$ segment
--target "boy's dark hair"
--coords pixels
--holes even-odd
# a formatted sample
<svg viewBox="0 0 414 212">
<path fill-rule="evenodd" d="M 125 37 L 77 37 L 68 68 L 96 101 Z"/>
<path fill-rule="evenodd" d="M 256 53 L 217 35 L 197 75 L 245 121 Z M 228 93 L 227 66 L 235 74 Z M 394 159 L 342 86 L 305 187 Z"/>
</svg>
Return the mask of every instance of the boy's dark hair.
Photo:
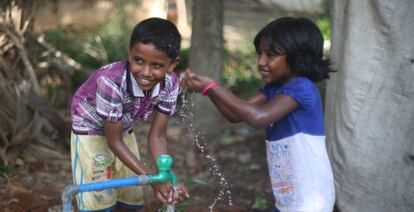
<svg viewBox="0 0 414 212">
<path fill-rule="evenodd" d="M 281 55 L 286 55 L 286 59 L 291 71 L 308 78 L 314 82 L 320 81 L 329 78 L 329 73 L 336 71 L 331 68 L 332 63 L 329 58 L 323 60 L 323 35 L 317 26 L 309 19 L 302 17 L 298 18 L 288 17 L 284 17 L 275 20 L 265 26 L 255 37 L 254 42 L 256 52 L 259 53 L 259 46 L 262 41 L 266 42 L 275 53 Z"/>
<path fill-rule="evenodd" d="M 181 36 L 175 25 L 171 22 L 167 20 L 159 18 L 149 18 L 142 21 L 135 26 L 132 32 L 130 40 L 130 48 L 134 45 L 139 42 L 146 44 L 154 44 L 155 48 L 166 53 L 171 59 L 175 59 L 179 55 L 181 40 Z"/>
</svg>

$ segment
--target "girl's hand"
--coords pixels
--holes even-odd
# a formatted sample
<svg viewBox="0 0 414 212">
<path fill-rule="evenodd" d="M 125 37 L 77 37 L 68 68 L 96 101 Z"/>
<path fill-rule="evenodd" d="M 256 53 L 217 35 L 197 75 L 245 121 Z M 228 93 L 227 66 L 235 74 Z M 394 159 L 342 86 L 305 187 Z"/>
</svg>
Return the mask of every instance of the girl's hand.
<svg viewBox="0 0 414 212">
<path fill-rule="evenodd" d="M 152 187 L 156 198 L 161 202 L 164 204 L 172 204 L 173 202 L 173 189 L 170 183 L 168 182 L 164 182 L 166 183 L 157 183 L 151 184 Z"/>
<path fill-rule="evenodd" d="M 212 83 L 214 83 L 214 80 L 206 76 L 205 76 L 192 72 L 191 69 L 187 69 L 184 73 L 184 78 L 181 82 L 184 88 L 185 87 L 191 91 L 201 92 L 203 88 L 204 88 Z"/>
</svg>

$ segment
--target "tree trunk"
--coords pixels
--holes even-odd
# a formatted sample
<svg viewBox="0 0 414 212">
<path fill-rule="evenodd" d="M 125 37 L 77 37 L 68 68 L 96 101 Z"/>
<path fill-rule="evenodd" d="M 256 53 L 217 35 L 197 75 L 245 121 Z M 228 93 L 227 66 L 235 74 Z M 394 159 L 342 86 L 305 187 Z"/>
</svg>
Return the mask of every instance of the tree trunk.
<svg viewBox="0 0 414 212">
<path fill-rule="evenodd" d="M 212 0 L 208 1 L 200 0 L 194 0 L 193 9 L 192 32 L 191 44 L 189 58 L 189 66 L 194 71 L 211 77 L 220 82 L 223 68 L 223 9 L 224 5 L 222 0 Z M 222 117 L 209 99 L 210 98 L 199 95 L 195 95 L 193 100 L 194 102 L 194 116 L 195 114 L 194 124 L 200 129 L 205 132 L 206 139 L 210 142 L 218 139 L 219 134 L 221 129 Z"/>
<path fill-rule="evenodd" d="M 414 169 L 414 37 L 414 1 L 410 0 L 391 1 L 385 0 L 368 1 L 350 0 L 335 0 L 333 6 L 332 27 L 332 42 L 331 55 L 340 71 L 331 75 L 332 79 L 328 81 L 326 91 L 326 110 L 327 144 L 334 171 L 337 201 L 337 208 L 341 211 L 414 211 L 414 185 L 413 181 Z"/>
</svg>

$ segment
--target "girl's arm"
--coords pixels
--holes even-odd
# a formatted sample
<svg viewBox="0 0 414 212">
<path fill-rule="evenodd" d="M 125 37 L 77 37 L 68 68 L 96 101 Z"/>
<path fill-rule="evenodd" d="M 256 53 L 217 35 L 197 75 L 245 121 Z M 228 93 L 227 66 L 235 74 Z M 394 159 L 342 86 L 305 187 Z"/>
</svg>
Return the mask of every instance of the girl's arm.
<svg viewBox="0 0 414 212">
<path fill-rule="evenodd" d="M 237 123 L 243 121 L 240 116 L 237 115 L 237 113 L 234 113 L 231 108 L 227 107 L 226 105 L 214 98 L 211 98 L 212 102 L 214 103 L 217 108 L 221 113 L 229 122 L 233 123 Z M 266 98 L 264 94 L 262 93 L 258 93 L 253 96 L 249 98 L 248 103 L 258 106 L 263 104 L 266 102 Z"/>
<path fill-rule="evenodd" d="M 227 113 L 228 116 L 237 120 L 243 121 L 254 127 L 265 127 L 279 120 L 291 112 L 299 106 L 298 102 L 291 97 L 287 95 L 282 94 L 275 97 L 268 102 L 264 94 L 258 94 L 248 101 L 239 98 L 229 91 L 222 87 L 218 86 L 211 89 L 207 92 L 208 95 L 222 113 Z M 188 89 L 200 92 L 204 88 L 214 82 L 211 78 L 193 73 L 188 69 L 183 83 Z"/>
<path fill-rule="evenodd" d="M 208 85 L 215 83 L 214 80 L 206 76 L 195 74 L 189 69 L 187 69 L 183 77 L 185 78 L 181 82 L 182 86 L 187 87 L 191 90 L 194 90 L 200 92 Z M 236 123 L 244 121 L 238 114 L 234 112 L 234 110 L 221 102 L 216 100 L 215 98 L 210 98 L 220 112 L 228 121 L 232 123 Z M 248 103 L 258 106 L 263 104 L 267 101 L 265 95 L 261 93 L 257 93 L 257 94 L 249 98 Z"/>
<path fill-rule="evenodd" d="M 222 87 L 218 87 L 211 89 L 208 93 L 208 95 L 213 102 L 219 102 L 230 110 L 238 117 L 243 121 L 250 125 L 254 127 L 261 128 L 265 127 L 279 120 L 294 110 L 299 106 L 298 102 L 291 97 L 287 95 L 281 94 L 276 96 L 268 102 L 261 104 L 253 104 L 237 97 L 229 91 Z M 263 94 L 257 94 L 256 97 L 260 103 L 266 98 Z"/>
</svg>

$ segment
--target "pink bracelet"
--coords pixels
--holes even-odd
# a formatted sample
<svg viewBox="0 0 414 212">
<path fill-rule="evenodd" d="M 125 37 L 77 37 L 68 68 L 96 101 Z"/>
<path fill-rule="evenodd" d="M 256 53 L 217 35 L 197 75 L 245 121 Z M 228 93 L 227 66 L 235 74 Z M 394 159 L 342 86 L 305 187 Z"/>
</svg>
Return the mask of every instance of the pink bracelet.
<svg viewBox="0 0 414 212">
<path fill-rule="evenodd" d="M 201 92 L 202 95 L 207 95 L 207 94 L 209 90 L 218 86 L 219 86 L 219 83 L 218 82 L 214 82 L 210 84 L 203 88 Z"/>
</svg>

